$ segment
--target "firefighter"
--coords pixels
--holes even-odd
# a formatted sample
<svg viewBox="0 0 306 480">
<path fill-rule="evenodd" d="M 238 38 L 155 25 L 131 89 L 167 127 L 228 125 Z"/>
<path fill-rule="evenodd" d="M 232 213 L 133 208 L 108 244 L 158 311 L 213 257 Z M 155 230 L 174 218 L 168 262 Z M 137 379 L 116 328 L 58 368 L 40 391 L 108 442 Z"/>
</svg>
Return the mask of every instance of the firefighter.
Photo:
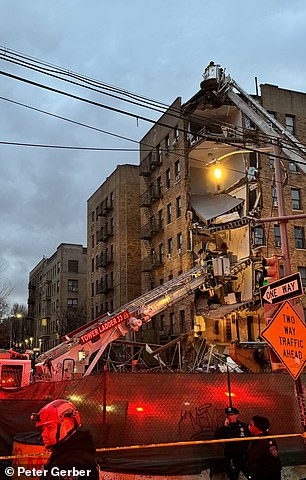
<svg viewBox="0 0 306 480">
<path fill-rule="evenodd" d="M 277 444 L 275 440 L 271 438 L 272 439 L 253 440 L 250 444 L 247 455 L 247 466 L 251 480 L 281 480 L 281 462 L 280 462 Z M 270 428 L 270 421 L 266 417 L 255 415 L 252 419 L 249 428 L 253 436 L 267 436 Z"/>
<path fill-rule="evenodd" d="M 43 442 L 47 449 L 51 451 L 51 455 L 44 467 L 42 478 L 46 480 L 80 480 L 85 478 L 88 480 L 99 480 L 99 468 L 95 456 L 95 449 L 92 437 L 89 431 L 80 430 L 81 422 L 80 416 L 78 411 L 74 404 L 64 399 L 57 399 L 47 404 L 37 413 L 32 414 L 31 419 L 36 422 L 36 427 L 41 428 Z"/>
<path fill-rule="evenodd" d="M 241 470 L 247 479 L 248 475 L 246 467 L 246 458 L 248 447 L 248 441 L 242 441 L 236 442 L 226 442 L 224 446 L 225 467 L 227 476 L 229 480 L 238 480 L 240 472 Z M 223 426 L 216 430 L 215 435 L 215 439 L 224 439 L 244 437 L 250 437 L 251 435 L 247 424 L 240 421 L 239 418 L 239 410 L 234 407 L 228 407 L 225 409 L 226 417 Z"/>
</svg>

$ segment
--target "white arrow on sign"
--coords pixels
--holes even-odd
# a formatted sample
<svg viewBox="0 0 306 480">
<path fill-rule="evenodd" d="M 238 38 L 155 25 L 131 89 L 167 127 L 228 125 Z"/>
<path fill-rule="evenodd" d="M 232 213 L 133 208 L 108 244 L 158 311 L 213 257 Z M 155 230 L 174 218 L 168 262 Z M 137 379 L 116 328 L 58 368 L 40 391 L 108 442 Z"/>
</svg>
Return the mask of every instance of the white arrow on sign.
<svg viewBox="0 0 306 480">
<path fill-rule="evenodd" d="M 270 284 L 262 297 L 269 303 L 273 303 L 273 300 L 277 299 L 277 298 L 294 292 L 299 290 L 299 285 L 297 280 L 293 280 L 285 284 L 270 288 Z"/>
</svg>

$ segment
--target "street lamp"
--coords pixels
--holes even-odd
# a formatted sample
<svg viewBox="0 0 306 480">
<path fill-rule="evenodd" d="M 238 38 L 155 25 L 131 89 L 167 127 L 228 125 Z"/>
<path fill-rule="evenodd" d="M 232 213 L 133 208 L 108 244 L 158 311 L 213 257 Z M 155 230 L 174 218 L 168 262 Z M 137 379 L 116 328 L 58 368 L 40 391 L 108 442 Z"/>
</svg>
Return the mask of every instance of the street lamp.
<svg viewBox="0 0 306 480">
<path fill-rule="evenodd" d="M 36 323 L 36 318 L 21 312 L 17 312 L 15 315 L 16 318 L 21 320 L 21 337 L 22 338 L 18 339 L 20 344 L 24 344 L 27 349 L 28 347 L 32 348 L 34 339 L 33 334 L 35 334 L 35 324 L 33 325 L 32 321 Z M 30 336 L 27 338 L 23 338 L 27 335 Z M 11 344 L 14 339 L 12 337 L 11 339 Z M 31 320 L 31 323 L 27 322 L 27 320 Z"/>
</svg>

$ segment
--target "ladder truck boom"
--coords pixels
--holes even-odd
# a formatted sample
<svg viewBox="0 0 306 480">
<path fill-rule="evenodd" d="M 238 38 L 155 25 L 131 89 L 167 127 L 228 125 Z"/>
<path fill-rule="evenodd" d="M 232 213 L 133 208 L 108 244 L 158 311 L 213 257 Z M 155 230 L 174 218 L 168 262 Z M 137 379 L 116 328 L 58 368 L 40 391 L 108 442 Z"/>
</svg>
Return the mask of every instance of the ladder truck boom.
<svg viewBox="0 0 306 480">
<path fill-rule="evenodd" d="M 100 317 L 67 335 L 62 343 L 39 356 L 36 361 L 36 369 L 44 369 L 52 381 L 64 379 L 67 372 L 89 375 L 104 351 L 108 344 L 120 337 L 125 335 L 132 331 L 136 331 L 145 323 L 150 322 L 153 317 L 169 306 L 181 300 L 193 292 L 204 284 L 207 271 L 205 261 L 203 265 L 197 266 L 176 278 L 156 288 L 125 305 L 119 310 L 107 315 Z M 94 358 L 89 365 L 90 357 L 96 353 Z"/>
</svg>

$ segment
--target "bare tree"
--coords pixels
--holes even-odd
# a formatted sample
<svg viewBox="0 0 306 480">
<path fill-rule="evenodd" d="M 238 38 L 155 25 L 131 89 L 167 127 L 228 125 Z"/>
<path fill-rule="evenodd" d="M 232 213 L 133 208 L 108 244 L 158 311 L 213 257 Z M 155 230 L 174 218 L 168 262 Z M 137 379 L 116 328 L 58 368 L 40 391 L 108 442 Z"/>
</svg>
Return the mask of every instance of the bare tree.
<svg viewBox="0 0 306 480">
<path fill-rule="evenodd" d="M 11 283 L 5 280 L 1 280 L 1 275 L 6 269 L 5 265 L 4 264 L 0 264 L 0 318 L 2 318 L 9 313 L 9 307 L 8 298 L 9 296 L 12 292 L 14 288 Z"/>
</svg>

